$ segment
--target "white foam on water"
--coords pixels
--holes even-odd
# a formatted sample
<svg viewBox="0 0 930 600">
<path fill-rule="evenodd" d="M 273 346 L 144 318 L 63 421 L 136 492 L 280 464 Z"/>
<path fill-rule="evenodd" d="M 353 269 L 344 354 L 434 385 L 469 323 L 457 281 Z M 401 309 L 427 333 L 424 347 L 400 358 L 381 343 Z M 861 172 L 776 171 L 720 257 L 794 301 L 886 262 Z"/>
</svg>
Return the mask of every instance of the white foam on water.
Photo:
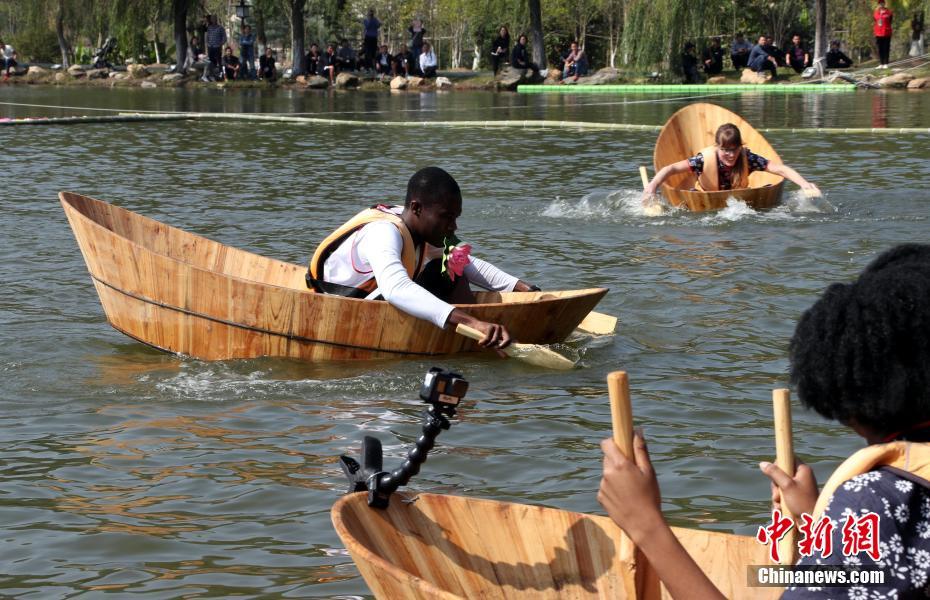
<svg viewBox="0 0 930 600">
<path fill-rule="evenodd" d="M 653 218 L 657 216 L 666 216 L 679 210 L 667 205 L 663 200 L 661 204 L 663 209 L 660 215 L 652 214 L 646 210 L 641 200 L 643 190 L 637 189 L 619 189 L 608 193 L 600 192 L 592 192 L 584 195 L 578 202 L 557 197 L 542 211 L 542 216 L 553 218 L 572 219 L 588 219 L 595 218 L 607 221 L 618 221 L 625 220 L 630 217 L 645 218 Z"/>
<path fill-rule="evenodd" d="M 838 209 L 827 200 L 825 196 L 810 198 L 801 190 L 796 190 L 787 196 L 781 206 L 788 211 L 795 214 L 832 214 L 838 212 Z"/>
<path fill-rule="evenodd" d="M 758 216 L 760 214 L 750 207 L 744 202 L 733 197 L 726 199 L 726 207 L 718 211 L 709 214 L 701 218 L 701 223 L 710 224 L 719 224 L 740 221 L 747 218 Z"/>
</svg>

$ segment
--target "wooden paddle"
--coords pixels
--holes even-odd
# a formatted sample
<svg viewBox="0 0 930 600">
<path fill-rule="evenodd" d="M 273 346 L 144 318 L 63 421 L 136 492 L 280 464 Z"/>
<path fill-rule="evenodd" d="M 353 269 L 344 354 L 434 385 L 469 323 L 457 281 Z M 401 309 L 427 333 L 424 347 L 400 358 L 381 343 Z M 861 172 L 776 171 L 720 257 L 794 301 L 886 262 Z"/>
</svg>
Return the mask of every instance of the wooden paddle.
<svg viewBox="0 0 930 600">
<path fill-rule="evenodd" d="M 627 372 L 621 371 L 608 373 L 607 382 L 610 402 L 614 443 L 629 460 L 635 460 L 633 452 L 633 420 Z M 660 584 L 657 575 L 634 545 L 632 541 L 625 533 L 621 533 L 618 556 L 620 560 L 628 563 L 632 576 L 624 581 L 627 598 L 658 598 L 660 594 Z"/>
<path fill-rule="evenodd" d="M 789 389 L 774 389 L 773 394 L 773 411 L 776 442 L 776 465 L 792 478 L 795 474 L 795 465 L 793 448 L 790 394 Z M 780 564 L 789 565 L 795 563 L 797 551 L 797 527 L 792 527 L 779 543 Z M 782 501 L 781 510 L 784 516 L 794 521 L 795 517 L 787 508 L 786 503 Z"/>
<path fill-rule="evenodd" d="M 616 329 L 618 319 L 616 317 L 602 313 L 592 311 L 577 325 L 576 329 L 586 333 L 597 335 L 609 335 L 614 333 Z"/>
<path fill-rule="evenodd" d="M 643 211 L 644 215 L 649 216 L 660 216 L 664 211 L 662 204 L 654 194 L 644 206 Z M 649 186 L 649 179 L 646 167 L 644 166 L 640 166 L 640 172 L 644 190 Z"/>
<path fill-rule="evenodd" d="M 547 368 L 561 370 L 573 369 L 575 362 L 560 354 L 542 345 L 530 344 L 512 343 L 502 351 L 508 356 L 528 363 Z M 478 341 L 484 339 L 484 334 L 477 330 L 459 323 L 456 327 L 456 333 Z"/>
</svg>

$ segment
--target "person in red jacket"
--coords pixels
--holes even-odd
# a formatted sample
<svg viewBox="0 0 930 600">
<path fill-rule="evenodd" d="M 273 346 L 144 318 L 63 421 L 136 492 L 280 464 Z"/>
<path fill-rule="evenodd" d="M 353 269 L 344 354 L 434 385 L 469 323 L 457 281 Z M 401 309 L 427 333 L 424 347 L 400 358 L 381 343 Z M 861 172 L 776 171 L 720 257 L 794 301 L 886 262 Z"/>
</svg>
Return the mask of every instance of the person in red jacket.
<svg viewBox="0 0 930 600">
<path fill-rule="evenodd" d="M 877 0 L 878 4 L 873 14 L 873 18 L 875 22 L 873 29 L 880 58 L 880 64 L 878 68 L 888 68 L 890 47 L 892 32 L 892 22 L 893 14 L 891 10 L 886 7 L 885 0 Z"/>
</svg>

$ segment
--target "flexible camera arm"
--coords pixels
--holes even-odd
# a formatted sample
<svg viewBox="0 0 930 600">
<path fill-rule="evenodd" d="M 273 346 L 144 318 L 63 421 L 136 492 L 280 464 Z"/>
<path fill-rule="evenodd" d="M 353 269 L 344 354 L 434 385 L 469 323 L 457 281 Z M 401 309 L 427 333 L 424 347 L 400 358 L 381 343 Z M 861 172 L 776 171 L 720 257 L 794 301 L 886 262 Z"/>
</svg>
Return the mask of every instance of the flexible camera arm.
<svg viewBox="0 0 930 600">
<path fill-rule="evenodd" d="M 383 454 L 380 440 L 366 434 L 362 446 L 362 464 L 346 455 L 340 456 L 340 464 L 350 483 L 349 492 L 368 491 L 368 506 L 387 509 L 391 495 L 401 486 L 406 485 L 413 476 L 419 473 L 421 465 L 427 460 L 428 453 L 435 445 L 435 440 L 442 431 L 450 428 L 448 417 L 453 417 L 456 412 L 455 405 L 464 395 L 469 384 L 459 375 L 433 367 L 427 375 L 420 397 L 431 405 L 423 412 L 422 431 L 401 466 L 389 473 L 383 470 Z"/>
</svg>

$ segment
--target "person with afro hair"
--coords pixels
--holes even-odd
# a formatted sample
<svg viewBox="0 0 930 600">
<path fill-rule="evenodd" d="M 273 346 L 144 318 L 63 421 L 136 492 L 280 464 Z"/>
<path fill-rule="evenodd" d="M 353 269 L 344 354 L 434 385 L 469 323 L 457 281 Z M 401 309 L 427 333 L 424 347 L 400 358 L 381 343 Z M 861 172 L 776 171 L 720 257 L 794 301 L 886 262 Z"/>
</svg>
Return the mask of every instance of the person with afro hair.
<svg viewBox="0 0 930 600">
<path fill-rule="evenodd" d="M 793 478 L 768 461 L 758 465 L 771 482 L 776 509 L 783 504 L 795 515 L 810 514 L 816 524 L 825 516 L 833 526 L 829 534 L 833 551 L 827 556 L 817 551 L 800 559 L 799 565 L 826 565 L 879 568 L 885 572 L 884 584 L 844 588 L 822 587 L 792 587 L 781 598 L 906 598 L 930 596 L 930 245 L 906 244 L 882 253 L 851 283 L 833 283 L 801 317 L 789 347 L 790 378 L 803 405 L 856 431 L 868 444 L 839 466 L 820 492 L 810 467 L 800 463 Z M 661 513 L 659 489 L 643 438 L 638 432 L 634 439 L 634 460 L 626 459 L 611 439 L 603 440 L 604 468 L 598 499 L 615 522 L 625 530 L 653 566 L 674 598 L 724 598 L 676 539 Z M 873 532 L 879 556 L 844 551 L 845 529 L 870 513 L 878 516 L 877 528 Z"/>
</svg>

